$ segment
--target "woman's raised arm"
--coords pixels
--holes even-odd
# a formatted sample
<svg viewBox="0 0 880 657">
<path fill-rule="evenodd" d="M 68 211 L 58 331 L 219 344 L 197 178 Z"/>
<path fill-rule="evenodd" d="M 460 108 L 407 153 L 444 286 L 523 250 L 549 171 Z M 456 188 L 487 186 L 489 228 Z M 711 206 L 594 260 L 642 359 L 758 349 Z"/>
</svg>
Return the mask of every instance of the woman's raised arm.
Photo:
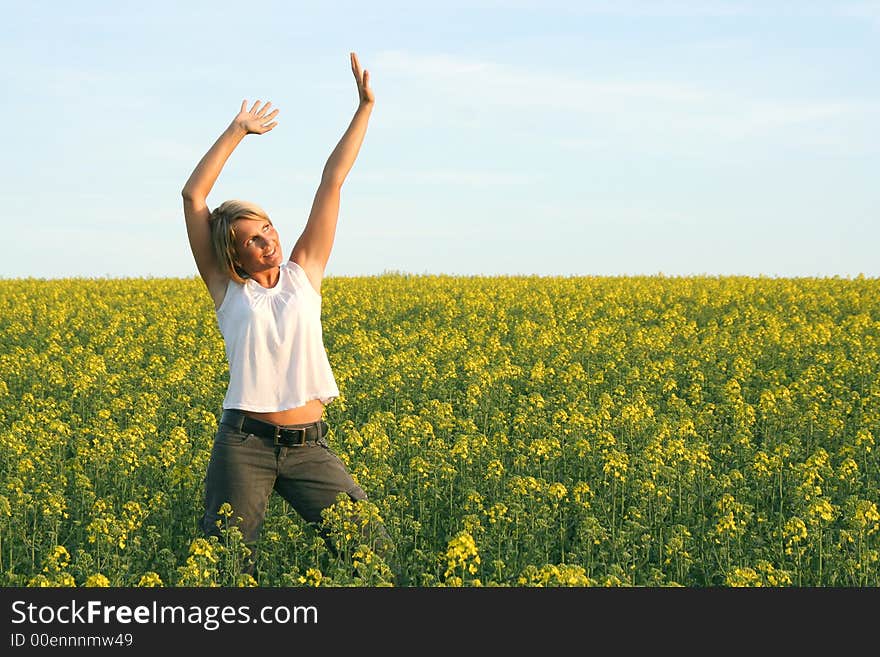
<svg viewBox="0 0 880 657">
<path fill-rule="evenodd" d="M 221 271 L 211 246 L 211 235 L 209 223 L 210 211 L 207 205 L 207 197 L 229 156 L 247 134 L 265 134 L 278 124 L 273 120 L 280 110 L 276 109 L 267 114 L 271 102 L 261 106 L 261 101 L 255 101 L 251 109 L 247 110 L 247 100 L 243 100 L 240 111 L 199 162 L 182 189 L 184 213 L 190 245 L 199 273 L 213 295 L 218 283 L 225 285 L 226 273 Z"/>
<path fill-rule="evenodd" d="M 350 52 L 352 70 L 357 84 L 359 105 L 346 131 L 326 162 L 306 226 L 293 248 L 290 258 L 299 264 L 309 275 L 314 284 L 320 285 L 334 242 L 340 204 L 341 187 L 356 159 L 365 135 L 374 103 L 374 94 L 369 85 L 369 72 L 361 69 L 356 53 Z"/>
</svg>

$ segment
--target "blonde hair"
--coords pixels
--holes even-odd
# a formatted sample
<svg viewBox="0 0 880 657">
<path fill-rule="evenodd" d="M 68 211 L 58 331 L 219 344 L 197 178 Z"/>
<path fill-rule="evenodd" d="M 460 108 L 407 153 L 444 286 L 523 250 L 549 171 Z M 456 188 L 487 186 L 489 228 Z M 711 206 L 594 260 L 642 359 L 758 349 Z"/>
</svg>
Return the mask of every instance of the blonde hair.
<svg viewBox="0 0 880 657">
<path fill-rule="evenodd" d="M 231 278 L 239 283 L 244 283 L 251 275 L 235 263 L 237 257 L 234 222 L 239 219 L 268 220 L 271 225 L 271 220 L 263 209 L 255 203 L 234 199 L 226 201 L 212 211 L 209 220 L 211 235 L 212 247 L 220 267 L 227 270 Z"/>
</svg>

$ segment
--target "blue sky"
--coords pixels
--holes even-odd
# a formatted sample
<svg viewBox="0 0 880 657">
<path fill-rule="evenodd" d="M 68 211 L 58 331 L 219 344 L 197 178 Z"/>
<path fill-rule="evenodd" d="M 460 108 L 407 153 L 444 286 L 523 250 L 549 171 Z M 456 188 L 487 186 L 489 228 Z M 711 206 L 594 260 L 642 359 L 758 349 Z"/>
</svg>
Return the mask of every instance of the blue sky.
<svg viewBox="0 0 880 657">
<path fill-rule="evenodd" d="M 3 247 L 0 277 L 188 277 L 197 275 L 184 228 L 180 190 L 197 162 L 235 115 L 243 99 L 270 100 L 280 111 L 277 128 L 263 136 L 250 135 L 231 156 L 208 200 L 213 208 L 228 197 L 255 200 L 271 214 L 288 252 L 304 226 L 324 163 L 353 116 L 358 97 L 347 54 L 354 50 L 370 74 L 377 101 L 359 157 L 345 183 L 337 234 L 326 275 L 359 276 L 391 271 L 462 275 L 621 275 L 880 276 L 880 1 L 691 1 L 247 3 L 237 2 L 68 2 L 2 3 L 3 156 L 0 160 Z"/>
</svg>

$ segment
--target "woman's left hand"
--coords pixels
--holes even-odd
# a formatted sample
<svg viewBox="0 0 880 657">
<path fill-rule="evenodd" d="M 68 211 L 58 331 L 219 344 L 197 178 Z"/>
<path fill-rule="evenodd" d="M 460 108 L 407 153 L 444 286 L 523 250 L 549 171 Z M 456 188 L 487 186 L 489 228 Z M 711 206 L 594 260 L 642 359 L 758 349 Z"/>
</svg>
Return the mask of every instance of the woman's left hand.
<svg viewBox="0 0 880 657">
<path fill-rule="evenodd" d="M 352 70 L 357 83 L 360 104 L 373 104 L 375 98 L 372 90 L 369 85 L 369 71 L 361 69 L 356 53 L 352 52 L 350 54 Z"/>
</svg>

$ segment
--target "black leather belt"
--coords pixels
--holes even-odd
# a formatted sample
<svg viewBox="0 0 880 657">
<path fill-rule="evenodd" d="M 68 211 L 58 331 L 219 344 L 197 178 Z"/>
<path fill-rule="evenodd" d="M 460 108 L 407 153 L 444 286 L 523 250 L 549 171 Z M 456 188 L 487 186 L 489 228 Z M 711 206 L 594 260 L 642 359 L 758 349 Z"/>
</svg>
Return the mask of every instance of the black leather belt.
<svg viewBox="0 0 880 657">
<path fill-rule="evenodd" d="M 289 428 L 255 419 L 235 409 L 224 409 L 219 423 L 230 426 L 242 432 L 266 438 L 272 439 L 275 445 L 292 446 L 301 446 L 311 442 L 316 443 L 327 434 L 328 424 L 321 419 L 303 427 Z"/>
</svg>

